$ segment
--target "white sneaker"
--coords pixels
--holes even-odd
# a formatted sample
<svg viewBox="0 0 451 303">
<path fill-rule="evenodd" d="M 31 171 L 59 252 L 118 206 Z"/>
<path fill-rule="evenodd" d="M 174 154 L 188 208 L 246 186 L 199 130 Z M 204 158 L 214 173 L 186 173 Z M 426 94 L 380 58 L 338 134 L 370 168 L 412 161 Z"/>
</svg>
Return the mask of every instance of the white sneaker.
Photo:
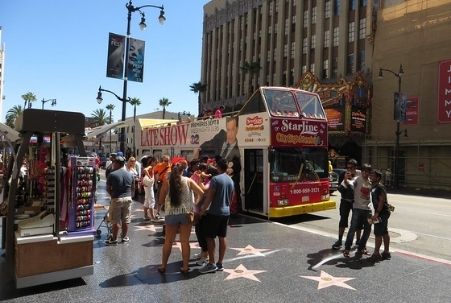
<svg viewBox="0 0 451 303">
<path fill-rule="evenodd" d="M 201 266 L 206 265 L 206 264 L 208 261 L 208 259 L 204 258 L 201 257 L 196 263 L 196 265 Z"/>
</svg>

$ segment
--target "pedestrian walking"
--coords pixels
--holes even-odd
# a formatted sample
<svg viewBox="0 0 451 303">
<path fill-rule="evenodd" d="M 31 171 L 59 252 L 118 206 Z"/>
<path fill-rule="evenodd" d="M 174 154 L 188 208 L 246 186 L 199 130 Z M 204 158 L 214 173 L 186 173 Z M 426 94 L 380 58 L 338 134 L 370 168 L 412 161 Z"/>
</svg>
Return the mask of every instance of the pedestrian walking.
<svg viewBox="0 0 451 303">
<path fill-rule="evenodd" d="M 201 215 L 205 215 L 201 229 L 205 232 L 205 237 L 207 238 L 207 242 L 209 261 L 206 265 L 199 270 L 201 274 L 224 270 L 222 264 L 226 249 L 226 243 L 227 227 L 230 215 L 230 204 L 233 196 L 234 188 L 234 182 L 226 172 L 228 167 L 227 160 L 221 157 L 216 163 L 216 167 L 218 170 L 218 175 L 212 177 L 208 191 L 206 192 L 205 201 L 202 206 L 201 211 Z M 219 237 L 219 254 L 217 263 L 215 265 L 215 238 Z"/>
<path fill-rule="evenodd" d="M 122 242 L 129 242 L 128 231 L 128 225 L 130 222 L 130 215 L 132 199 L 131 194 L 131 189 L 133 181 L 133 177 L 131 173 L 124 169 L 125 160 L 122 156 L 118 156 L 113 160 L 112 167 L 112 172 L 108 175 L 107 182 L 107 190 L 111 197 L 111 204 L 109 210 L 109 214 L 112 227 L 112 233 L 109 239 L 105 241 L 105 245 L 116 245 L 118 242 L 117 236 L 118 238 L 119 229 L 121 229 L 121 238 Z"/>
<path fill-rule="evenodd" d="M 183 273 L 187 273 L 189 269 L 190 250 L 189 241 L 193 220 L 194 214 L 193 210 L 194 206 L 194 192 L 197 195 L 202 195 L 203 191 L 194 181 L 189 178 L 182 176 L 183 170 L 188 166 L 184 159 L 185 163 L 173 163 L 168 179 L 163 182 L 159 202 L 161 204 L 165 203 L 165 241 L 162 250 L 162 262 L 158 270 L 161 273 L 165 273 L 168 261 L 178 229 L 180 233 L 180 239 L 182 254 L 182 266 L 179 270 Z"/>
<path fill-rule="evenodd" d="M 385 188 L 381 182 L 382 176 L 382 172 L 378 170 L 373 170 L 370 175 L 371 184 L 372 184 L 371 194 L 371 198 L 374 208 L 374 213 L 370 220 L 374 223 L 375 246 L 374 251 L 371 257 L 372 261 L 377 261 L 383 258 L 387 259 L 391 257 L 389 249 L 390 241 L 390 236 L 388 230 L 388 220 L 390 216 L 389 206 L 388 208 L 387 194 Z M 380 248 L 383 242 L 384 246 L 384 250 L 382 254 L 380 254 Z"/>
<path fill-rule="evenodd" d="M 361 175 L 353 179 L 350 172 L 346 172 L 345 177 L 343 182 L 346 187 L 351 187 L 354 191 L 354 199 L 351 223 L 347 236 L 345 244 L 345 249 L 343 253 L 344 257 L 349 257 L 349 255 L 356 230 L 363 225 L 363 233 L 358 244 L 358 249 L 357 253 L 361 255 L 368 254 L 366 247 L 366 243 L 371 232 L 371 226 L 368 221 L 368 219 L 371 215 L 371 211 L 369 206 L 370 202 L 370 196 L 371 186 L 369 182 L 369 174 L 371 170 L 371 164 L 363 164 Z"/>
<path fill-rule="evenodd" d="M 338 190 L 341 195 L 339 210 L 340 217 L 339 224 L 338 235 L 338 239 L 332 246 L 333 249 L 337 250 L 342 247 L 342 241 L 345 230 L 348 226 L 349 218 L 350 213 L 353 208 L 354 198 L 354 189 L 350 186 L 346 186 L 343 181 L 339 184 Z M 347 163 L 347 171 L 350 175 L 351 179 L 354 180 L 362 173 L 357 170 L 357 161 L 354 159 L 350 159 Z M 357 227 L 356 234 L 356 243 L 360 242 L 361 232 L 362 227 Z M 338 178 L 344 180 L 344 176 Z M 346 172 L 342 173 L 346 175 Z"/>
</svg>

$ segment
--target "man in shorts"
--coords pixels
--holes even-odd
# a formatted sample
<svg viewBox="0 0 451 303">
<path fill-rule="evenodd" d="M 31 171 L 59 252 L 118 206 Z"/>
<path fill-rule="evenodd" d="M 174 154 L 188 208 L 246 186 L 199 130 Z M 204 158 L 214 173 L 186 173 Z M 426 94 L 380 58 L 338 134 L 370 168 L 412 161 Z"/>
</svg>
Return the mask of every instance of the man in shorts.
<svg viewBox="0 0 451 303">
<path fill-rule="evenodd" d="M 112 164 L 112 170 L 107 179 L 107 190 L 111 197 L 111 204 L 109 210 L 110 221 L 112 225 L 112 235 L 105 242 L 106 245 L 116 245 L 118 242 L 117 236 L 120 228 L 121 230 L 121 236 L 122 242 L 129 242 L 128 231 L 128 225 L 130 222 L 130 215 L 132 198 L 131 195 L 131 189 L 133 182 L 133 177 L 131 173 L 124 169 L 125 159 L 121 156 L 117 156 Z"/>
<path fill-rule="evenodd" d="M 208 253 L 209 257 L 209 262 L 199 270 L 201 274 L 224 270 L 222 264 L 226 249 L 226 239 L 227 227 L 230 215 L 230 203 L 232 199 L 234 190 L 234 182 L 226 172 L 228 167 L 227 159 L 222 158 L 217 161 L 216 166 L 218 170 L 219 174 L 215 176 L 211 179 L 209 188 L 206 193 L 205 200 L 199 213 L 206 216 L 202 220 L 202 225 L 200 228 L 207 240 Z M 215 238 L 219 237 L 219 252 L 218 261 L 215 265 Z"/>
</svg>

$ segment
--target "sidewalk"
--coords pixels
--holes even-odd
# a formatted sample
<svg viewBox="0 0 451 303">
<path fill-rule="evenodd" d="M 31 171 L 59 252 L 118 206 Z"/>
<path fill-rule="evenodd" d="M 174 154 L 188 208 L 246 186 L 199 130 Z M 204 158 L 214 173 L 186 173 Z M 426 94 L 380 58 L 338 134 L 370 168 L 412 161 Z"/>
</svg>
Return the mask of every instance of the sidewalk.
<svg viewBox="0 0 451 303">
<path fill-rule="evenodd" d="M 130 227 L 130 242 L 109 247 L 104 245 L 106 230 L 102 230 L 102 238 L 94 242 L 94 256 L 95 270 L 93 276 L 15 291 L 14 282 L 4 277 L 4 259 L 0 257 L 0 300 L 11 302 L 164 302 L 424 302 L 451 302 L 451 290 L 448 285 L 451 280 L 451 265 L 395 252 L 390 259 L 373 264 L 364 258 L 343 258 L 341 253 L 329 249 L 335 239 L 293 229 L 283 225 L 242 216 L 232 219 L 228 233 L 228 247 L 224 264 L 225 271 L 200 275 L 193 259 L 190 274 L 184 275 L 180 274 L 181 256 L 179 247 L 174 245 L 166 275 L 161 275 L 156 271 L 160 262 L 163 239 L 161 226 L 142 221 L 142 204 L 136 201 L 133 205 L 133 218 Z M 192 233 L 191 241 L 192 255 L 200 251 Z M 104 183 L 98 190 L 99 201 L 105 198 Z M 97 212 L 97 227 L 105 212 Z M 318 265 L 328 257 L 328 262 Z"/>
</svg>

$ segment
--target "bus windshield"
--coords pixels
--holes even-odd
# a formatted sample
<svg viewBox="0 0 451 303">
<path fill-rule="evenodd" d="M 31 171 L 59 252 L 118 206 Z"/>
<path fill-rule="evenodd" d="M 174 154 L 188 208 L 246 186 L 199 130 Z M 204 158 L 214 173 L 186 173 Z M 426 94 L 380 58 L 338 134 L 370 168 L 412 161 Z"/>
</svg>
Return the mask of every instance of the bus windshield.
<svg viewBox="0 0 451 303">
<path fill-rule="evenodd" d="M 317 181 L 322 178 L 328 178 L 328 167 L 327 162 L 328 158 L 327 151 L 322 148 L 300 148 L 278 149 L 280 148 L 273 150 L 272 160 L 270 164 L 271 180 L 273 182 L 294 182 Z"/>
</svg>

